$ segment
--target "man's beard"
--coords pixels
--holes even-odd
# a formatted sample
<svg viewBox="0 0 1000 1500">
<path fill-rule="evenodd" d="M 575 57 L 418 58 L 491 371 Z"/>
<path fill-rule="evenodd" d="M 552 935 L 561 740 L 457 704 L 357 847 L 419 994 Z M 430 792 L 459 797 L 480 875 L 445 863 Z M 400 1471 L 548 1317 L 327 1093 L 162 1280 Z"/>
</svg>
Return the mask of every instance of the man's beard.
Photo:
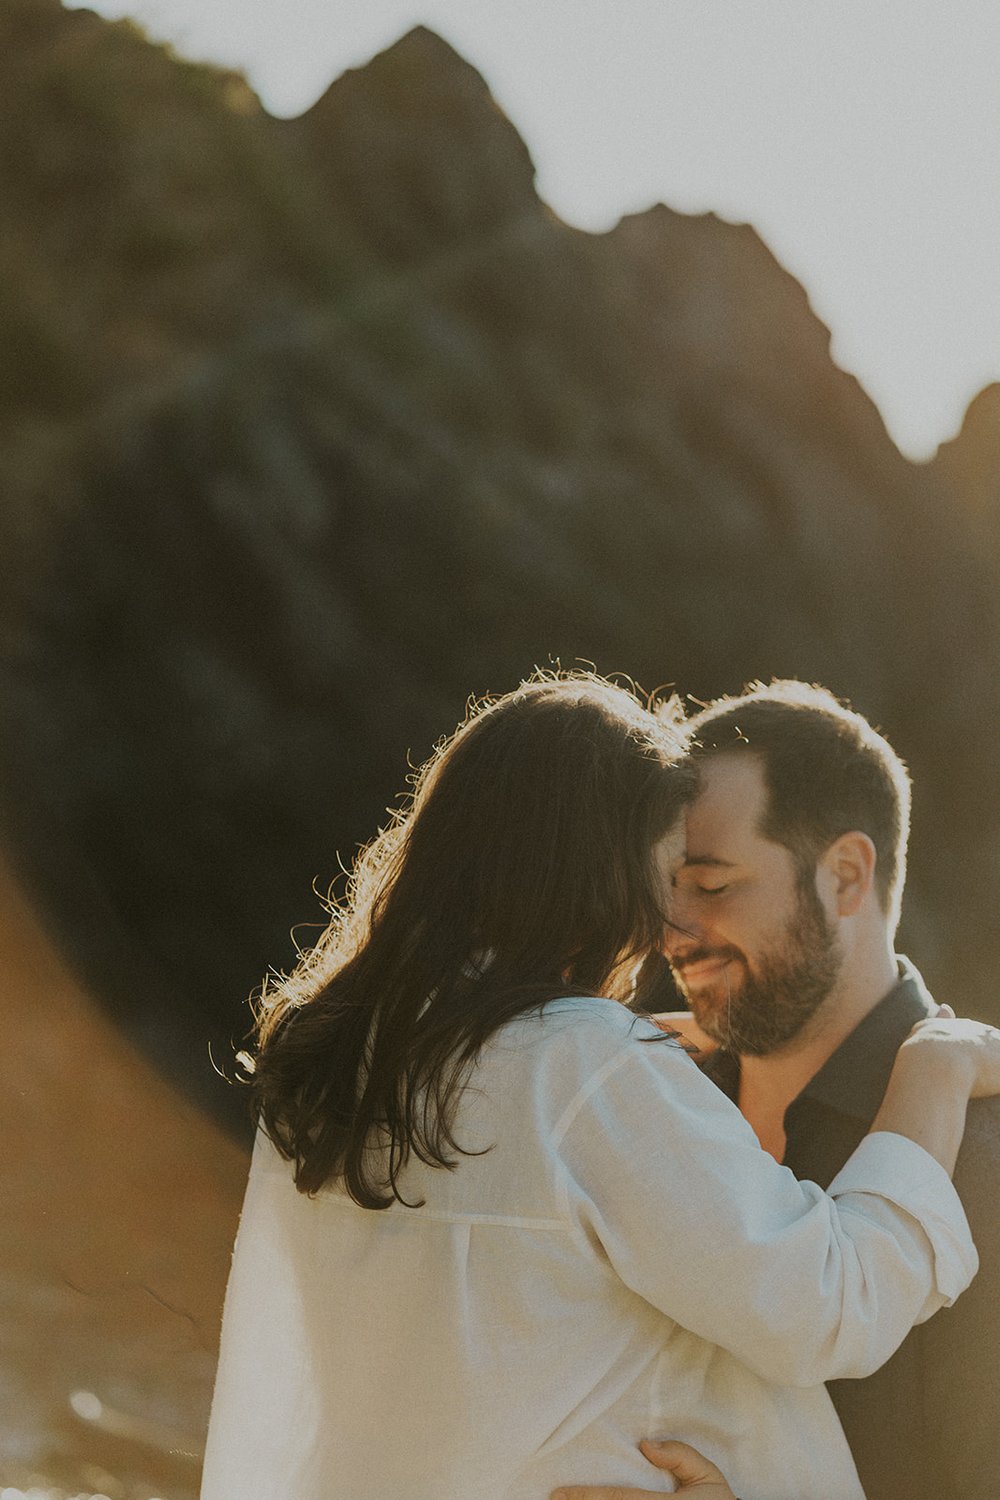
<svg viewBox="0 0 1000 1500">
<path fill-rule="evenodd" d="M 795 913 L 786 927 L 783 942 L 760 955 L 752 974 L 742 953 L 736 949 L 700 949 L 686 957 L 692 963 L 709 957 L 730 958 L 732 962 L 709 992 L 686 992 L 682 970 L 675 976 L 699 1027 L 731 1053 L 750 1056 L 766 1056 L 780 1049 L 803 1029 L 830 994 L 841 968 L 842 954 L 815 889 L 800 887 Z"/>
</svg>

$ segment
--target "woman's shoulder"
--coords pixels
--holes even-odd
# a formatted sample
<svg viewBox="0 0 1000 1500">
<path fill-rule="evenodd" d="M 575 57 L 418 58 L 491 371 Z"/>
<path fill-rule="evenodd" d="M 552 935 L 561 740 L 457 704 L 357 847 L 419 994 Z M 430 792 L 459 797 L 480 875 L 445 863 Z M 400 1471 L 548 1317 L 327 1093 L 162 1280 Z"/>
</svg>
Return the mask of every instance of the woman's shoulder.
<svg viewBox="0 0 1000 1500">
<path fill-rule="evenodd" d="M 542 1037 L 561 1034 L 572 1027 L 579 1035 L 612 1036 L 622 1037 L 657 1034 L 657 1028 L 644 1017 L 630 1010 L 623 1003 L 601 996 L 582 995 L 578 996 L 561 996 L 547 1001 L 509 1022 L 506 1027 L 522 1027 L 526 1038 L 535 1035 Z"/>
<path fill-rule="evenodd" d="M 503 1141 L 505 1159 L 521 1154 L 526 1162 L 540 1139 L 552 1144 L 571 1115 L 596 1093 L 623 1086 L 621 1081 L 655 1042 L 647 1044 L 641 1038 L 661 1035 L 650 1024 L 613 1001 L 581 995 L 550 1001 L 506 1022 L 483 1046 L 463 1094 L 458 1130 L 464 1146 Z"/>
<path fill-rule="evenodd" d="M 663 1037 L 654 1025 L 616 1001 L 595 996 L 577 996 L 552 1000 L 506 1023 L 496 1034 L 488 1050 L 502 1056 L 514 1053 L 531 1055 L 538 1066 L 585 1074 L 621 1056 L 622 1060 L 643 1040 Z"/>
</svg>

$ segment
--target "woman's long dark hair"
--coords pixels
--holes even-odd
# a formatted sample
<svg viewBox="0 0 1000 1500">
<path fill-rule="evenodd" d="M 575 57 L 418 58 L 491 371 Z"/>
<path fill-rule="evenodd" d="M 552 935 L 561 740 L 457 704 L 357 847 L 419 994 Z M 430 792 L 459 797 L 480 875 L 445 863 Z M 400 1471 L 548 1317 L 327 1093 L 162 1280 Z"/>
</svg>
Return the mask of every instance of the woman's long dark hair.
<svg viewBox="0 0 1000 1500">
<path fill-rule="evenodd" d="M 652 865 L 652 846 L 677 820 L 691 785 L 679 760 L 679 737 L 669 714 L 647 712 L 632 693 L 591 674 L 550 674 L 477 708 L 419 772 L 408 805 L 360 856 L 347 892 L 318 946 L 258 1006 L 254 1091 L 260 1119 L 277 1148 L 294 1164 L 298 1189 L 311 1194 L 336 1177 L 360 1205 L 373 1209 L 404 1201 L 396 1182 L 411 1153 L 430 1165 L 452 1167 L 461 1148 L 452 1132 L 459 1091 L 481 1046 L 506 1021 L 560 995 L 624 994 L 623 973 L 659 945 L 665 919 Z"/>
</svg>

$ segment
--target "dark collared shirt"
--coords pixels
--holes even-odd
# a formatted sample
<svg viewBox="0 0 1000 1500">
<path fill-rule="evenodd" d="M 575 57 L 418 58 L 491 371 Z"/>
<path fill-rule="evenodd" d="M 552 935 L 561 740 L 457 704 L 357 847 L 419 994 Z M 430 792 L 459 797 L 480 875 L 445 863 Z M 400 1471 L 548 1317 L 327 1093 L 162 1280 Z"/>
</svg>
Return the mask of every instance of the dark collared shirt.
<svg viewBox="0 0 1000 1500">
<path fill-rule="evenodd" d="M 1000 1099 L 973 1100 L 955 1177 L 980 1255 L 980 1271 L 970 1288 L 955 1304 L 913 1330 L 891 1361 L 866 1379 L 832 1381 L 828 1388 L 849 1441 L 869 1500 L 1000 1500 Z M 786 1163 L 800 1180 L 808 1179 L 826 1187 L 867 1132 L 882 1101 L 897 1049 L 915 1022 L 932 1013 L 935 1006 L 916 969 L 901 958 L 899 982 L 846 1039 L 785 1112 Z M 735 1056 L 717 1053 L 704 1070 L 735 1101 L 739 1095 L 739 1064 Z"/>
</svg>

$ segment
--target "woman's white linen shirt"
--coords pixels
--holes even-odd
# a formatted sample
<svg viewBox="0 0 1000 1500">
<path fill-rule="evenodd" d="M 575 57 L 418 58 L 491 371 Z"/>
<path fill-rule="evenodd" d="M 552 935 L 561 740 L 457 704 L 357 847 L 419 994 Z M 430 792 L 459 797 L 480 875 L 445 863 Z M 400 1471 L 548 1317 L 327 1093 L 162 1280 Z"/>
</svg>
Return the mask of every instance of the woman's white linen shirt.
<svg viewBox="0 0 1000 1500">
<path fill-rule="evenodd" d="M 508 1024 L 487 1044 L 463 1094 L 454 1130 L 467 1155 L 452 1172 L 410 1162 L 400 1186 L 417 1208 L 362 1209 L 337 1185 L 310 1199 L 295 1190 L 290 1165 L 259 1134 L 233 1257 L 201 1500 L 544 1500 L 558 1484 L 593 1482 L 670 1489 L 670 1478 L 647 1465 L 634 1447 L 641 1437 L 681 1437 L 714 1458 L 743 1500 L 864 1500 L 851 1458 L 822 1381 L 868 1373 L 886 1360 L 912 1326 L 963 1291 L 978 1265 L 964 1214 L 945 1170 L 913 1142 L 887 1132 L 869 1136 L 825 1193 L 772 1161 L 737 1111 L 678 1048 L 612 1001 L 559 1001 Z"/>
</svg>

